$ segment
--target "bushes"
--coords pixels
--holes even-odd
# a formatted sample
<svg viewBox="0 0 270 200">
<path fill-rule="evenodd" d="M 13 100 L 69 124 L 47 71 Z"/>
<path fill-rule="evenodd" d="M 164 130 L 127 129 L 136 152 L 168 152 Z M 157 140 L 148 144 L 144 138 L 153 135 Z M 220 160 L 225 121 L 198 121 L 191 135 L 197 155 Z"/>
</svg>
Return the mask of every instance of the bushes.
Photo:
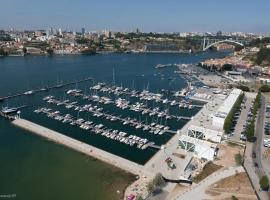
<svg viewBox="0 0 270 200">
<path fill-rule="evenodd" d="M 256 60 L 256 64 L 260 65 L 264 62 L 265 62 L 269 63 L 270 61 L 270 49 L 266 48 L 261 48 L 259 52 L 257 54 Z"/>
<path fill-rule="evenodd" d="M 0 56 L 7 56 L 9 54 L 2 48 L 0 48 Z"/>
<path fill-rule="evenodd" d="M 255 136 L 255 119 L 252 119 L 252 120 L 248 126 L 246 132 L 246 136 L 248 141 L 253 142 L 255 141 L 254 134 Z"/>
<path fill-rule="evenodd" d="M 223 66 L 223 70 L 226 71 L 232 71 L 233 67 L 231 64 L 224 64 Z"/>
<path fill-rule="evenodd" d="M 233 106 L 232 110 L 230 111 L 225 120 L 223 128 L 226 134 L 230 133 L 232 126 L 234 118 L 235 113 L 240 109 L 242 101 L 243 101 L 244 95 L 245 94 L 241 94 L 238 98 L 234 105 Z"/>
<path fill-rule="evenodd" d="M 235 155 L 235 161 L 238 166 L 240 166 L 242 164 L 243 160 L 242 155 L 239 153 Z"/>
<path fill-rule="evenodd" d="M 250 91 L 249 87 L 248 87 L 244 85 L 241 85 L 237 86 L 237 88 L 243 90 L 241 91 L 249 92 Z"/>
<path fill-rule="evenodd" d="M 144 200 L 142 196 L 140 195 L 136 197 L 136 200 Z"/>
<path fill-rule="evenodd" d="M 270 91 L 270 87 L 267 85 L 262 85 L 259 90 L 259 91 L 264 93 L 265 92 L 269 92 Z"/>
<path fill-rule="evenodd" d="M 267 176 L 265 175 L 261 177 L 260 182 L 260 186 L 262 189 L 263 190 L 267 191 L 269 188 L 269 181 Z"/>
<path fill-rule="evenodd" d="M 147 185 L 147 190 L 149 194 L 152 194 L 159 190 L 161 190 L 161 189 L 165 184 L 165 182 L 163 178 L 161 173 L 158 173 Z"/>
<path fill-rule="evenodd" d="M 238 198 L 234 196 L 233 195 L 231 199 L 234 200 L 238 200 Z"/>
</svg>

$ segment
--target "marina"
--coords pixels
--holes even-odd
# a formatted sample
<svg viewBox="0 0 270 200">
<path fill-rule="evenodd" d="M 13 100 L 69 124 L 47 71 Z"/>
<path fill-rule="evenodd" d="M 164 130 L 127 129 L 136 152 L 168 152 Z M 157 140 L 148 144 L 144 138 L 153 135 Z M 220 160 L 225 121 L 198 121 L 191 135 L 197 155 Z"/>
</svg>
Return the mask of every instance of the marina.
<svg viewBox="0 0 270 200">
<path fill-rule="evenodd" d="M 102 142 L 109 143 L 117 148 L 116 154 L 132 161 L 144 164 L 174 135 L 179 128 L 192 119 L 193 115 L 192 113 L 196 114 L 205 104 L 194 102 L 188 98 L 184 91 L 173 91 L 162 88 L 158 92 L 151 91 L 151 85 L 148 81 L 141 90 L 135 87 L 135 81 L 132 81 L 132 87 L 122 86 L 118 86 L 115 82 L 115 69 L 113 69 L 112 84 L 105 82 L 100 82 L 91 78 L 84 79 L 74 82 L 68 82 L 64 84 L 57 79 L 57 83 L 51 87 L 38 90 L 41 91 L 46 91 L 47 95 L 45 96 L 35 90 L 28 89 L 26 92 L 22 93 L 28 100 L 35 98 L 38 103 L 23 110 L 21 116 L 46 127 L 55 124 L 56 129 L 67 130 L 68 135 L 72 135 L 73 138 L 86 143 L 92 144 L 92 141 L 99 141 L 97 147 L 111 152 L 113 150 Z M 133 158 L 142 150 L 144 155 L 140 157 L 140 160 Z M 36 114 L 40 114 L 38 118 L 32 117 L 29 111 Z M 124 153 L 124 149 L 129 151 Z M 62 125 L 58 127 L 59 122 Z M 89 85 L 88 80 L 91 80 Z"/>
<path fill-rule="evenodd" d="M 149 145 L 154 145 L 154 142 L 150 142 L 145 138 L 141 138 L 137 136 L 133 135 L 129 135 L 125 132 L 120 131 L 116 130 L 112 130 L 107 128 L 102 124 L 95 124 L 91 121 L 86 121 L 85 119 L 81 118 L 77 119 L 72 116 L 69 114 L 63 114 L 61 115 L 59 111 L 54 111 L 48 108 L 42 108 L 34 111 L 36 113 L 42 113 L 47 115 L 47 117 L 52 118 L 55 120 L 60 121 L 63 123 L 68 123 L 73 126 L 76 126 L 82 129 L 108 138 L 128 145 L 133 146 L 135 145 L 138 149 L 142 149 L 142 150 L 146 149 Z"/>
<path fill-rule="evenodd" d="M 40 116 L 46 116 L 48 119 L 38 118 L 38 123 L 44 124 L 52 124 L 53 119 L 55 124 L 61 123 L 65 130 L 70 133 L 70 128 L 75 129 L 72 134 L 74 138 L 80 141 L 84 138 L 82 142 L 88 143 L 91 137 L 101 137 L 103 141 L 110 142 L 110 144 L 123 148 L 129 149 L 128 153 L 123 154 L 121 150 L 120 156 L 135 162 L 130 156 L 136 148 L 137 153 L 140 151 L 146 151 L 148 155 L 142 163 L 142 159 L 138 164 L 144 164 L 149 158 L 149 157 L 162 148 L 171 137 L 176 134 L 177 127 L 175 123 L 184 124 L 193 118 L 182 114 L 183 110 L 190 110 L 196 113 L 204 104 L 197 105 L 186 99 L 182 96 L 170 95 L 169 96 L 164 93 L 154 93 L 146 89 L 138 90 L 120 86 L 110 85 L 104 82 L 99 82 L 95 85 L 93 80 L 92 86 L 88 87 L 90 90 L 81 90 L 76 82 L 75 88 L 64 89 L 63 96 L 49 94 L 49 95 L 41 97 L 42 103 L 31 108 L 34 113 Z M 27 117 L 28 113 L 23 112 L 23 116 Z M 101 148 L 107 147 L 103 145 Z"/>
<path fill-rule="evenodd" d="M 22 128 L 46 138 L 58 143 L 69 147 L 75 150 L 91 156 L 99 159 L 103 161 L 111 164 L 117 167 L 119 167 L 128 171 L 135 174 L 136 173 L 142 171 L 141 167 L 135 163 L 126 160 L 109 153 L 101 150 L 92 146 L 69 137 L 65 135 L 49 129 L 31 122 L 27 120 L 21 119 L 17 119 L 12 122 L 14 125 Z"/>
<path fill-rule="evenodd" d="M 6 58 L 1 61 L 6 63 L 2 70 L 5 76 L 0 87 L 0 96 L 5 97 L 15 93 L 21 93 L 33 90 L 40 87 L 43 92 L 29 92 L 20 96 L 10 98 L 1 103 L 0 107 L 17 108 L 24 105 L 28 106 L 20 109 L 20 118 L 13 119 L 12 125 L 1 117 L 1 126 L 4 134 L 1 134 L 1 151 L 5 159 L 11 155 L 9 149 L 12 148 L 12 156 L 7 165 L 10 170 L 14 166 L 26 166 L 27 168 L 18 172 L 23 179 L 27 179 L 28 175 L 33 173 L 23 173 L 28 169 L 29 163 L 26 162 L 30 156 L 34 167 L 43 171 L 47 176 L 38 177 L 48 183 L 53 179 L 65 186 L 69 184 L 62 181 L 61 173 L 70 173 L 67 167 L 72 165 L 73 175 L 78 184 L 82 182 L 90 188 L 91 193 L 97 192 L 101 195 L 101 199 L 108 199 L 103 196 L 104 190 L 104 183 L 108 180 L 116 180 L 110 166 L 102 172 L 101 164 L 90 158 L 65 149 L 27 133 L 28 131 L 110 164 L 129 172 L 149 177 L 162 169 L 167 178 L 178 178 L 182 168 L 189 162 L 190 156 L 178 163 L 174 156 L 166 156 L 170 146 L 178 141 L 177 130 L 182 129 L 203 107 L 203 103 L 188 99 L 186 95 L 178 96 L 176 92 L 188 87 L 186 80 L 181 78 L 171 67 L 156 69 L 152 67 L 160 63 L 197 62 L 213 55 L 200 55 L 191 59 L 186 55 L 169 54 L 165 56 L 146 54 L 148 55 L 117 55 L 99 55 L 91 57 L 32 57 L 26 64 L 24 59 L 20 57 L 15 59 Z M 8 177 L 4 177 L 5 185 L 19 189 L 25 190 L 28 184 L 24 186 L 15 184 Z M 97 175 L 107 173 L 112 177 L 91 185 L 90 179 L 96 179 Z M 87 76 L 92 76 L 91 80 L 65 86 L 61 84 Z M 51 109 L 50 113 L 59 111 L 57 119 L 48 117 L 45 113 L 38 113 L 42 108 Z M 76 141 L 76 145 L 59 139 L 57 133 L 61 134 Z M 63 80 L 57 82 L 54 89 L 46 90 L 46 84 L 55 82 L 57 76 Z M 118 141 L 117 137 L 130 138 L 127 143 Z M 176 165 L 176 169 L 169 168 L 166 160 Z M 78 149 L 89 144 L 90 148 L 82 148 L 84 152 L 71 147 L 75 145 Z M 21 71 L 25 68 L 31 73 L 26 74 Z M 112 75 L 113 67 L 115 72 L 115 80 L 113 81 Z M 48 166 L 55 166 L 52 171 L 48 171 Z M 93 87 L 100 84 L 104 85 L 99 89 Z M 48 190 L 53 191 L 47 184 L 43 184 Z M 71 154 L 81 160 L 71 159 Z M 139 139 L 143 145 L 138 148 Z M 17 177 L 12 169 L 13 178 Z M 80 110 L 88 107 L 88 111 Z M 102 124 L 103 128 L 95 127 Z M 30 82 L 29 87 L 24 84 Z M 89 108 L 94 108 L 90 113 Z M 69 158 L 63 161 L 63 157 Z M 52 103 L 46 102 L 51 99 Z M 57 136 L 54 141 L 53 135 Z M 146 147 L 144 142 L 147 138 Z M 81 189 L 75 190 L 80 193 Z M 131 141 L 135 142 L 133 147 Z M 47 136 L 48 132 L 53 133 Z M 93 169 L 97 164 L 98 168 Z M 74 121 L 74 125 L 69 124 Z M 7 147 L 6 143 L 11 145 Z M 15 73 L 12 69 L 16 69 Z"/>
</svg>

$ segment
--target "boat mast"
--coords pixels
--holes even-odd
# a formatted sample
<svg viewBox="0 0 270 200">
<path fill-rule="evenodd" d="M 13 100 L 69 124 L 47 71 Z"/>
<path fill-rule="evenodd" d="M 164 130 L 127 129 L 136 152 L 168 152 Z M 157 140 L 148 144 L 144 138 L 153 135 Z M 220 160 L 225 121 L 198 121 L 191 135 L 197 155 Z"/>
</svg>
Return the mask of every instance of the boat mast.
<svg viewBox="0 0 270 200">
<path fill-rule="evenodd" d="M 113 66 L 113 79 L 112 84 L 115 85 L 115 71 Z"/>
</svg>

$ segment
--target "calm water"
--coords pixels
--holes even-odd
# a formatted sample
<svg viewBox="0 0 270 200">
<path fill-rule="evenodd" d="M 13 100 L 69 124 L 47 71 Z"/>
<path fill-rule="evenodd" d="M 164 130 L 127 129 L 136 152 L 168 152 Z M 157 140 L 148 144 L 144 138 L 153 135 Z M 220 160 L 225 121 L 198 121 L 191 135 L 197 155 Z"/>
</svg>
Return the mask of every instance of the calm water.
<svg viewBox="0 0 270 200">
<path fill-rule="evenodd" d="M 8 121 L 0 118 L 0 194 L 17 194 L 17 198 L 26 199 L 61 199 L 119 199 L 115 191 L 123 188 L 131 177 L 127 174 L 122 174 L 119 170 L 58 145 L 52 143 L 12 126 Z M 91 76 L 97 81 L 112 83 L 112 72 L 114 67 L 116 84 L 131 88 L 134 87 L 139 90 L 148 87 L 151 91 L 156 92 L 164 89 L 176 91 L 187 85 L 185 81 L 176 75 L 173 68 L 158 70 L 153 67 L 158 64 L 179 63 L 195 63 L 206 59 L 226 55 L 221 53 L 206 53 L 197 55 L 173 54 L 121 54 L 99 55 L 90 57 L 82 56 L 7 58 L 0 59 L 0 96 L 38 87 L 43 84 L 54 84 L 58 79 L 65 82 Z M 64 91 L 75 86 L 71 86 L 53 90 L 47 93 L 39 93 L 29 97 L 14 98 L 2 104 L 2 106 L 7 104 L 11 106 L 28 105 L 22 112 L 23 117 L 98 147 L 139 163 L 145 163 L 150 157 L 154 155 L 155 151 L 150 149 L 143 151 L 115 142 L 93 134 L 83 132 L 76 127 L 71 127 L 32 112 L 35 108 L 46 105 L 41 99 L 48 94 L 52 94 L 59 98 L 66 98 Z M 147 138 L 159 144 L 165 143 L 172 135 L 167 134 L 160 136 L 145 133 L 123 125 L 107 121 L 103 124 L 110 128 L 121 130 Z M 135 117 L 142 120 L 146 120 L 137 113 L 119 110 L 115 108 L 102 106 L 107 112 Z M 170 113 L 190 116 L 196 113 L 198 109 L 188 111 L 171 108 Z M 174 129 L 181 128 L 186 121 L 172 121 L 160 122 L 165 123 Z M 93 83 L 89 81 L 78 85 L 79 88 L 90 94 L 89 88 Z M 83 113 L 80 117 L 89 118 L 96 123 L 100 123 L 99 119 Z M 64 113 L 71 113 L 76 117 L 77 113 L 69 110 L 56 108 Z M 88 103 L 80 99 L 79 104 Z M 148 118 L 149 122 L 158 119 Z M 149 107 L 163 106 L 154 104 Z"/>
</svg>

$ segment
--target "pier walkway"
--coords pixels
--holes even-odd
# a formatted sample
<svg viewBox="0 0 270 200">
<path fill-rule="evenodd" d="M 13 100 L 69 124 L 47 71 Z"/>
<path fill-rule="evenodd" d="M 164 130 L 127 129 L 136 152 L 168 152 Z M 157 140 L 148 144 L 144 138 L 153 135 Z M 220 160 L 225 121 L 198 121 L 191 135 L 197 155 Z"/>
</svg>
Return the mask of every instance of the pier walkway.
<svg viewBox="0 0 270 200">
<path fill-rule="evenodd" d="M 53 85 L 46 88 L 48 90 L 57 88 L 66 86 L 74 84 L 83 82 L 91 80 L 93 80 L 93 78 L 91 77 L 87 77 L 87 78 L 76 81 L 68 82 L 66 83 Z M 18 92 L 18 93 L 6 96 L 0 97 L 0 102 L 1 102 L 8 99 L 18 97 L 26 95 L 24 93 L 26 92 Z M 34 89 L 33 92 L 35 93 L 45 91 L 41 88 L 36 88 L 38 89 Z"/>
<path fill-rule="evenodd" d="M 98 159 L 115 166 L 131 173 L 141 175 L 139 176 L 146 175 L 153 175 L 148 172 L 146 172 L 143 168 L 143 166 L 136 163 L 120 157 L 112 154 L 85 143 L 79 141 L 65 135 L 52 130 L 34 123 L 24 119 L 19 118 L 12 121 L 12 124 L 19 127 L 27 130 L 40 136 L 41 136 L 58 143 L 64 145 L 77 151 L 93 157 Z"/>
</svg>

